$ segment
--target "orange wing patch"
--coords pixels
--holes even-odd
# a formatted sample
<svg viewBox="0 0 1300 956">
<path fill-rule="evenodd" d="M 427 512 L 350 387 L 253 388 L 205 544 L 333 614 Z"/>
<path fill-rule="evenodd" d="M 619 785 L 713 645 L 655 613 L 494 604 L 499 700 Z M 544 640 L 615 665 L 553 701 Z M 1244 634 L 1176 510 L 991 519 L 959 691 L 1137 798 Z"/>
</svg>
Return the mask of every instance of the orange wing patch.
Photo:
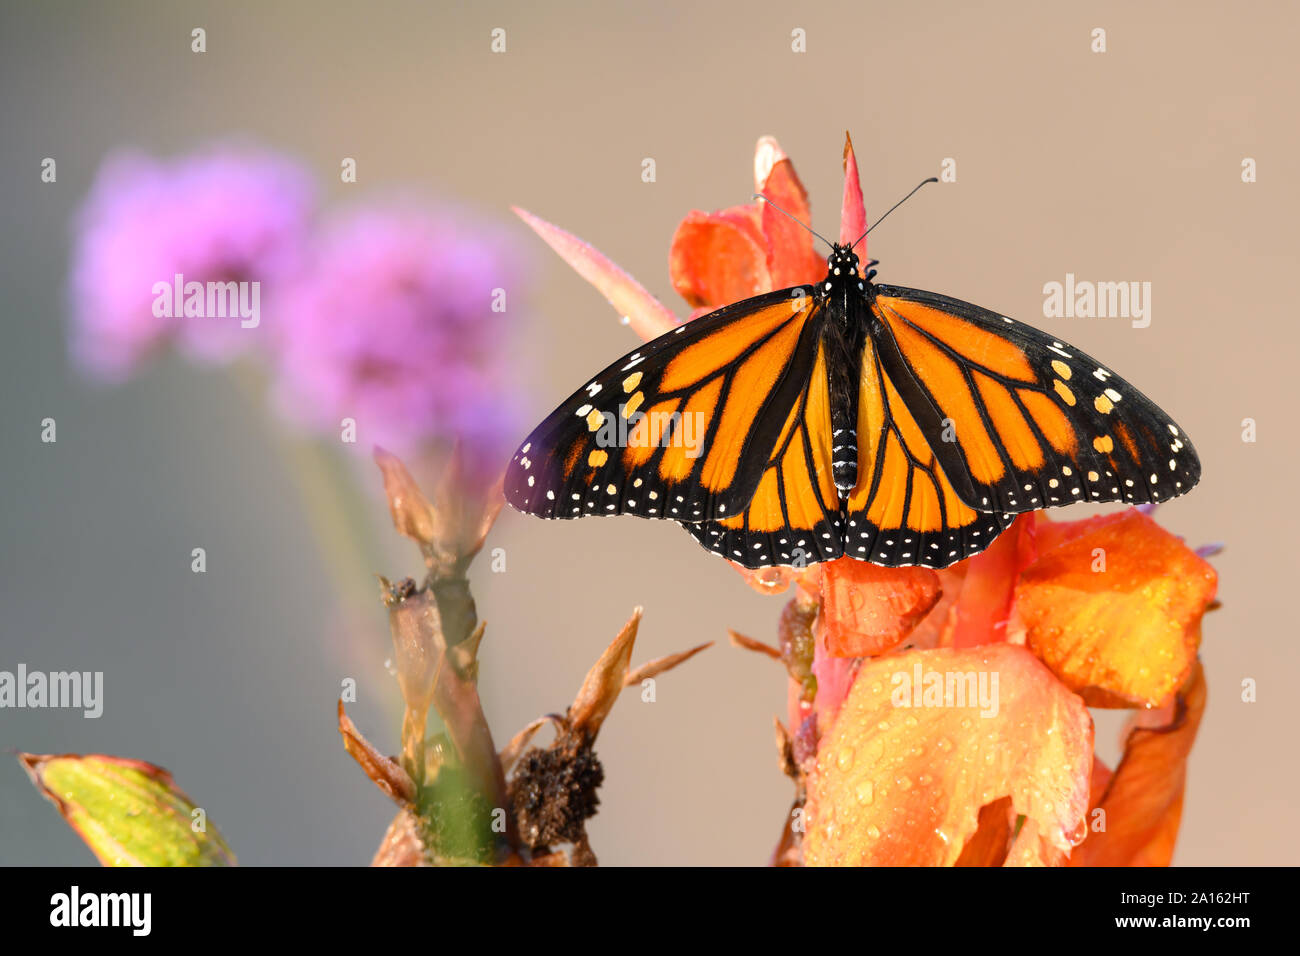
<svg viewBox="0 0 1300 956">
<path fill-rule="evenodd" d="M 670 440 L 674 429 L 675 415 L 681 403 L 678 399 L 658 403 L 649 409 L 629 432 L 627 444 L 623 457 L 625 468 L 630 472 L 642 466 L 654 455 L 657 448 L 666 439 Z"/>
<path fill-rule="evenodd" d="M 789 322 L 795 313 L 788 300 L 770 306 L 747 317 L 744 321 L 725 326 L 694 343 L 675 356 L 665 369 L 658 386 L 660 392 L 673 392 L 696 384 L 736 360 L 750 347 L 783 324 Z"/>
<path fill-rule="evenodd" d="M 689 431 L 702 439 L 701 424 L 712 419 L 722 390 L 723 379 L 719 377 L 695 391 L 686 402 L 671 434 L 668 438 L 668 445 L 659 464 L 659 476 L 670 484 L 684 482 L 689 478 L 698 460 L 698 448 L 693 448 L 687 439 Z"/>
<path fill-rule="evenodd" d="M 944 342 L 957 346 L 963 355 L 980 365 L 996 369 L 1002 374 L 1030 383 L 1036 383 L 1039 379 L 1022 349 L 1002 336 L 997 335 L 971 322 L 940 310 L 904 299 L 881 295 L 876 301 L 910 323 Z"/>
<path fill-rule="evenodd" d="M 722 488 L 732 482 L 755 409 L 755 397 L 765 395 L 771 390 L 788 363 L 802 330 L 801 324 L 788 323 L 745 360 L 736 373 L 718 425 L 718 436 L 713 442 L 701 473 L 701 480 L 706 488 Z"/>
<path fill-rule="evenodd" d="M 982 373 L 974 372 L 974 376 L 980 397 L 992 423 L 1015 468 L 1025 470 L 1038 470 L 1044 463 L 1044 453 L 1033 432 L 1009 390 Z M 985 483 L 991 483 L 1001 476 L 983 477 L 972 472 L 972 476 Z M 963 446 L 967 436 L 962 432 Z"/>
</svg>

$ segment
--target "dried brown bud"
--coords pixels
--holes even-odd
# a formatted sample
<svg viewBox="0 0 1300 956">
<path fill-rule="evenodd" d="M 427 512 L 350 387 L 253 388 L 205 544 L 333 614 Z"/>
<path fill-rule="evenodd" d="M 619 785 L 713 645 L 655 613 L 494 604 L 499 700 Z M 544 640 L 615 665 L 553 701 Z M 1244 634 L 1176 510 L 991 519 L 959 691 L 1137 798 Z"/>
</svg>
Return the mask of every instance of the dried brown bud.
<svg viewBox="0 0 1300 956">
<path fill-rule="evenodd" d="M 569 725 L 572 732 L 594 739 L 603 721 L 610 711 L 623 688 L 643 608 L 636 607 L 630 619 L 588 673 L 568 712 Z"/>
<path fill-rule="evenodd" d="M 728 629 L 729 642 L 734 646 L 768 656 L 779 661 L 783 659 L 781 651 L 763 642 L 730 629 Z"/>
<path fill-rule="evenodd" d="M 345 712 L 343 700 L 338 701 L 338 726 L 343 739 L 345 749 L 358 762 L 369 778 L 399 806 L 408 807 L 412 805 L 416 795 L 416 784 L 406 772 L 392 759 L 384 755 L 366 740 Z"/>
<path fill-rule="evenodd" d="M 628 672 L 624 677 L 623 682 L 624 686 L 633 686 L 674 668 L 704 650 L 712 646 L 714 642 L 707 642 L 684 651 L 651 660 Z"/>
</svg>

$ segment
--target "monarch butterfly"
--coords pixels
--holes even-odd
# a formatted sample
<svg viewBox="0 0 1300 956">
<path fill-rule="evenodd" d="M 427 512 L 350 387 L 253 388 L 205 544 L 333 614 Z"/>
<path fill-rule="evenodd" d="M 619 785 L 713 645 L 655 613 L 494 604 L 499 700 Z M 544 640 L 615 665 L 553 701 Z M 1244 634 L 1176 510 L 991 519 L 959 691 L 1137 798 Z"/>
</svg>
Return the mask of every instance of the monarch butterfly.
<svg viewBox="0 0 1300 956">
<path fill-rule="evenodd" d="M 1200 478 L 1200 461 L 1182 430 L 1161 409 L 1112 371 L 1072 346 L 1010 318 L 940 294 L 874 283 L 874 259 L 863 274 L 853 245 L 831 244 L 824 280 L 742 300 L 674 329 L 612 363 L 557 408 L 526 438 L 508 467 L 504 492 L 514 509 L 549 519 L 621 513 L 677 521 L 706 548 L 748 568 L 815 563 L 848 556 L 880 565 L 942 568 L 983 551 L 1022 512 L 1086 501 L 1158 502 L 1188 492 Z"/>
</svg>

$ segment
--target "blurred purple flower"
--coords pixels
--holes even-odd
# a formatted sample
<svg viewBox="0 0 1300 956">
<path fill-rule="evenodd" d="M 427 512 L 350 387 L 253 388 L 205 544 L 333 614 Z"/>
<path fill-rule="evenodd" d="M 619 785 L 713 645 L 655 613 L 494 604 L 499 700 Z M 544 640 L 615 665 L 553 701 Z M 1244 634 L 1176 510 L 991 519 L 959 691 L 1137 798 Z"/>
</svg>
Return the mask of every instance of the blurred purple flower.
<svg viewBox="0 0 1300 956">
<path fill-rule="evenodd" d="M 358 448 L 368 451 L 377 444 L 403 455 L 451 439 L 460 439 L 468 467 L 482 480 L 490 480 L 505 465 L 518 426 L 504 344 L 515 333 L 521 258 L 512 241 L 462 213 L 420 206 L 363 209 L 333 223 L 322 235 L 310 268 L 286 291 L 281 310 L 277 391 L 281 407 L 292 420 L 337 437 L 344 417 L 356 420 Z"/>
<path fill-rule="evenodd" d="M 105 162 L 78 218 L 72 270 L 73 326 L 70 349 L 81 366 L 98 377 L 115 381 L 129 377 L 146 357 L 168 343 L 176 343 L 189 357 L 209 361 L 225 360 L 265 336 L 261 325 L 243 328 L 239 317 L 160 315 L 158 283 L 173 284 L 177 273 L 188 283 L 258 283 L 259 298 L 300 263 L 314 207 L 315 190 L 309 175 L 296 164 L 276 154 L 248 148 L 217 147 L 166 163 L 136 152 L 116 154 Z"/>
</svg>

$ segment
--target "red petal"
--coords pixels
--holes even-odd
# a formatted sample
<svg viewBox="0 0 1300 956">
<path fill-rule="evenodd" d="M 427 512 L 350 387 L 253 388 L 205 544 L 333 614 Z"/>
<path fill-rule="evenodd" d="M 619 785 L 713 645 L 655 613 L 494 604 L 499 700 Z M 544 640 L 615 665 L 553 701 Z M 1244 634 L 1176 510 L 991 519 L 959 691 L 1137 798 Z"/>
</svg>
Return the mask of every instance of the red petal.
<svg viewBox="0 0 1300 956">
<path fill-rule="evenodd" d="M 670 271 L 674 288 L 692 306 L 714 309 L 773 289 L 767 262 L 767 244 L 759 224 L 759 212 L 747 205 L 709 214 L 692 210 L 681 223 L 673 237 L 670 253 Z"/>
<path fill-rule="evenodd" d="M 984 551 L 968 560 L 965 582 L 955 608 L 951 644 L 956 647 L 968 647 L 1006 640 L 1006 623 L 1011 610 L 1018 575 L 1035 558 L 1035 514 L 1027 513 L 1022 515 Z"/>
<path fill-rule="evenodd" d="M 952 636 L 956 627 L 957 609 L 964 586 L 969 563 L 965 561 L 937 572 L 942 593 L 939 601 L 914 630 L 908 642 L 909 647 L 928 649 L 941 646 L 952 646 Z"/>
<path fill-rule="evenodd" d="M 847 557 L 825 564 L 823 571 L 824 635 L 826 653 L 836 657 L 861 657 L 877 655 L 899 644 L 939 601 L 941 590 L 938 576 L 934 571 L 923 568 L 885 568 Z"/>
<path fill-rule="evenodd" d="M 774 138 L 764 136 L 758 143 L 755 160 L 755 188 L 789 215 L 784 214 L 766 203 L 760 204 L 761 229 L 766 241 L 768 270 L 772 289 L 783 288 L 819 280 L 826 272 L 825 260 L 814 252 L 812 233 L 789 217 L 811 225 L 811 211 L 806 191 L 798 177 L 791 162 Z"/>
<path fill-rule="evenodd" d="M 844 183 L 839 241 L 843 245 L 850 245 L 863 236 L 867 228 L 866 215 L 858 167 L 851 139 L 847 131 L 843 155 Z M 867 261 L 867 243 L 865 238 L 857 250 L 858 257 L 863 261 Z"/>
<path fill-rule="evenodd" d="M 1035 537 L 1038 553 L 1042 555 L 1064 544 L 1074 540 L 1098 528 L 1113 522 L 1121 512 L 1095 516 L 1079 520 L 1059 521 L 1050 519 L 1045 512 L 1036 513 Z"/>
</svg>

